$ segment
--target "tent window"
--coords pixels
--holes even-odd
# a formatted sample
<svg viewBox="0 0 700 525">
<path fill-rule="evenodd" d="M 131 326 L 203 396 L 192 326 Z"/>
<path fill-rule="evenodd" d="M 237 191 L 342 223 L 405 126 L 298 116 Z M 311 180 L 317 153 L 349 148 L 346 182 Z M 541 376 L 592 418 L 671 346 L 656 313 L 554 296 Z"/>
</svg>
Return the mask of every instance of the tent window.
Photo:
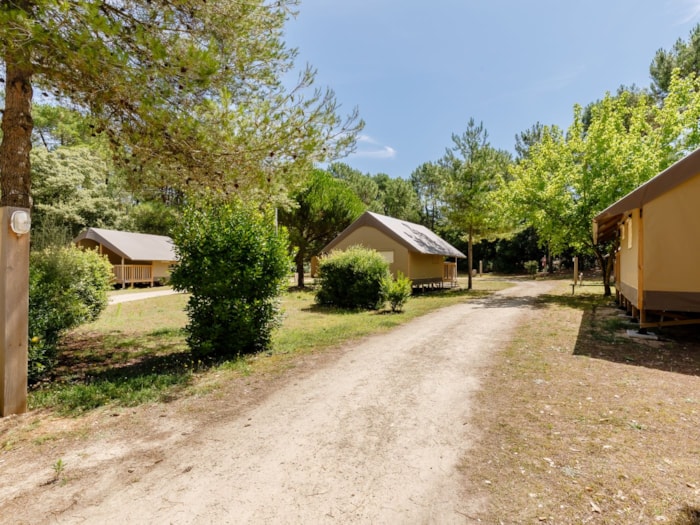
<svg viewBox="0 0 700 525">
<path fill-rule="evenodd" d="M 632 249 L 632 220 L 630 217 L 627 221 L 627 245 L 628 249 Z"/>
<path fill-rule="evenodd" d="M 394 252 L 392 251 L 379 251 L 380 255 L 390 264 L 394 262 Z"/>
</svg>

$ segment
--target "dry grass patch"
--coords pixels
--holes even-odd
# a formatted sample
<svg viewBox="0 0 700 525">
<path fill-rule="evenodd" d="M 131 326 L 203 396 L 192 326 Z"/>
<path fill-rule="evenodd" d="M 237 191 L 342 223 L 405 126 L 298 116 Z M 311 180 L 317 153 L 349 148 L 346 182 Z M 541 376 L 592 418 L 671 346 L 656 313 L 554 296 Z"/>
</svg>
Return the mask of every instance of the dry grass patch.
<svg viewBox="0 0 700 525">
<path fill-rule="evenodd" d="M 531 322 L 524 323 L 512 345 L 502 354 L 484 382 L 473 424 L 480 434 L 480 441 L 462 465 L 474 486 L 484 488 L 487 504 L 480 517 L 484 523 L 604 523 L 627 524 L 652 523 L 699 524 L 700 518 L 700 329 L 665 330 L 659 343 L 630 340 L 624 334 L 627 323 L 602 295 L 600 287 L 586 286 L 573 297 L 565 284 L 558 293 L 541 297 L 531 313 Z"/>
</svg>

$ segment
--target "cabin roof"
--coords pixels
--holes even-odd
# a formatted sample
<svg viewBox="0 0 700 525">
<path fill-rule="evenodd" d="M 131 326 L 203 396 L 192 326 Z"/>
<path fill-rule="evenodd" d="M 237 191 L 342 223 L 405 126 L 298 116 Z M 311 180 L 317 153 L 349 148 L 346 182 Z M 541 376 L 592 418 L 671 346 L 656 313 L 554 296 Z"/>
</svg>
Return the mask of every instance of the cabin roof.
<svg viewBox="0 0 700 525">
<path fill-rule="evenodd" d="M 374 227 L 407 248 L 410 251 L 425 254 L 439 255 L 462 258 L 467 258 L 464 254 L 446 241 L 424 226 L 406 221 L 367 211 L 349 226 L 324 248 L 324 252 L 330 251 L 341 241 L 357 229 L 363 226 Z"/>
<path fill-rule="evenodd" d="M 89 228 L 74 239 L 74 243 L 87 239 L 92 240 L 104 246 L 124 259 L 140 261 L 176 261 L 176 256 L 172 239 L 166 236 L 121 231 L 96 228 Z"/>
<path fill-rule="evenodd" d="M 647 203 L 652 201 L 700 173 L 700 147 L 634 190 L 598 214 L 593 220 L 594 243 L 605 241 L 614 237 L 618 225 L 624 215 L 635 209 L 641 208 Z"/>
</svg>

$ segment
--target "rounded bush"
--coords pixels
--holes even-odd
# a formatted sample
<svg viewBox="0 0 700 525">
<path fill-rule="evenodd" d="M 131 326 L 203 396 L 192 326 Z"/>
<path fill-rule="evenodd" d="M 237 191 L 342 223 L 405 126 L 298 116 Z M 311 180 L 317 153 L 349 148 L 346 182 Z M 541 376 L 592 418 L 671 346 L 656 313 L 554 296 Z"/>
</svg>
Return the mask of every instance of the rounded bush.
<svg viewBox="0 0 700 525">
<path fill-rule="evenodd" d="M 30 256 L 29 289 L 29 357 L 28 370 L 29 382 L 33 383 L 50 373 L 55 364 L 59 340 L 66 331 L 81 324 L 95 320 L 107 305 L 107 292 L 110 288 L 112 277 L 112 268 L 107 258 L 91 250 L 84 250 L 72 247 L 48 248 L 38 252 L 32 252 Z"/>
<path fill-rule="evenodd" d="M 173 288 L 191 293 L 187 308 L 189 320 L 186 328 L 188 344 L 195 355 L 206 357 L 230 357 L 266 349 L 270 343 L 272 331 L 279 321 L 278 299 L 287 280 L 291 264 L 287 251 L 287 235 L 283 229 L 276 233 L 271 214 L 262 212 L 251 204 L 246 204 L 239 201 L 225 202 L 210 198 L 186 209 L 182 220 L 174 230 L 173 237 L 179 262 L 171 274 Z"/>
<path fill-rule="evenodd" d="M 327 256 L 321 258 L 319 262 L 319 275 L 318 280 L 320 287 L 316 295 L 317 303 L 323 305 L 331 305 L 343 308 L 380 309 L 385 303 L 384 288 L 384 281 L 391 278 L 387 261 L 377 251 L 358 246 L 353 246 L 344 251 L 336 251 Z"/>
<path fill-rule="evenodd" d="M 384 286 L 384 294 L 391 307 L 392 312 L 401 312 L 410 297 L 412 293 L 412 281 L 400 272 L 399 271 L 395 280 L 390 278 L 385 281 Z"/>
</svg>

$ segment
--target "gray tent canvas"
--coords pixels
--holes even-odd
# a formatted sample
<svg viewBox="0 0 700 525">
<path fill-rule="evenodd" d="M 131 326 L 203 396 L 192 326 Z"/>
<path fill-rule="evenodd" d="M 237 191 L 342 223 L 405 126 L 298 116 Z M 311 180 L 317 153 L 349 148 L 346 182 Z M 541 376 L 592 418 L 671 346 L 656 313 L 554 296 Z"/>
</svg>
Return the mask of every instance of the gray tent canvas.
<svg viewBox="0 0 700 525">
<path fill-rule="evenodd" d="M 113 267 L 116 282 L 123 286 L 136 283 L 147 283 L 151 285 L 167 278 L 170 273 L 170 267 L 177 261 L 171 237 L 157 235 L 110 230 L 98 228 L 89 228 L 74 239 L 74 243 L 79 246 L 97 250 L 108 257 Z"/>
</svg>

